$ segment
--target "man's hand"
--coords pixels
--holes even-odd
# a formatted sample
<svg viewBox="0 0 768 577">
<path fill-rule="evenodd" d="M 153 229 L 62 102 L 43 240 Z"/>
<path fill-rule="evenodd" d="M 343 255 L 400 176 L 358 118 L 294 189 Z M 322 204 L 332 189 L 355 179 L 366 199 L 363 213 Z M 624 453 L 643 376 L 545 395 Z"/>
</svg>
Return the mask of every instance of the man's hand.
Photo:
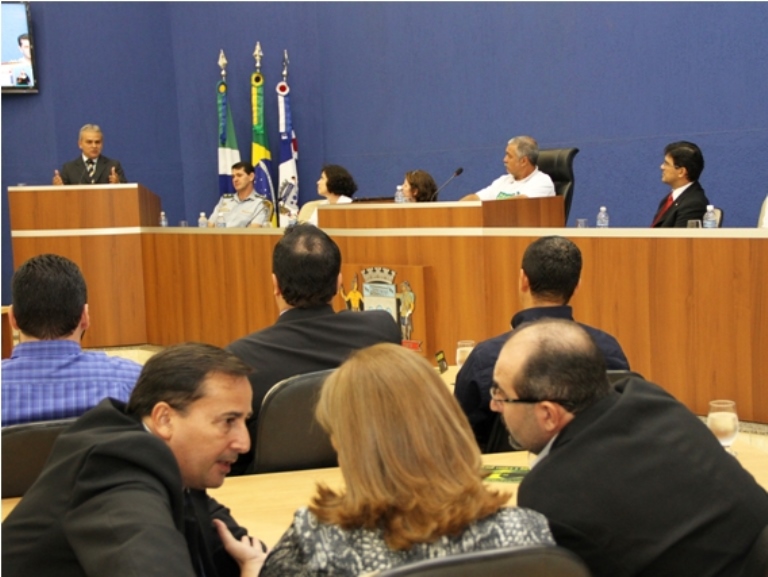
<svg viewBox="0 0 768 577">
<path fill-rule="evenodd" d="M 62 185 L 64 184 L 58 170 L 54 170 L 54 176 L 52 180 L 52 184 L 55 185 Z"/>
<path fill-rule="evenodd" d="M 109 183 L 113 184 L 117 184 L 120 182 L 119 177 L 116 172 L 116 170 L 114 166 L 113 166 L 108 177 L 109 181 Z"/>
<path fill-rule="evenodd" d="M 241 570 L 241 577 L 257 577 L 265 560 L 268 552 L 262 548 L 262 544 L 257 538 L 254 543 L 250 537 L 246 535 L 239 541 L 236 540 L 225 524 L 222 520 L 213 519 L 213 523 L 226 550 L 238 564 Z"/>
</svg>

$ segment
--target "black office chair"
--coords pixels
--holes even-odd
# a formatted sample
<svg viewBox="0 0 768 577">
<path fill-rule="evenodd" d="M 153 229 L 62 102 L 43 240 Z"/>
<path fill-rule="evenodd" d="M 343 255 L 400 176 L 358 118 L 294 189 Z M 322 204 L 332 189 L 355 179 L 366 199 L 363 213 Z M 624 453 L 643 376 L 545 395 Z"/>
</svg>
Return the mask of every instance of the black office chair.
<svg viewBox="0 0 768 577">
<path fill-rule="evenodd" d="M 768 577 L 768 526 L 766 526 L 758 536 L 755 542 L 752 546 L 748 554 L 744 568 L 743 577 Z"/>
<path fill-rule="evenodd" d="M 545 173 L 550 176 L 555 186 L 556 195 L 564 198 L 565 221 L 567 222 L 572 202 L 574 184 L 573 161 L 575 155 L 579 152 L 579 148 L 564 148 L 560 149 L 550 149 L 540 150 L 537 164 L 540 171 Z"/>
<path fill-rule="evenodd" d="M 590 577 L 590 573 L 582 561 L 568 550 L 554 546 L 537 546 L 533 547 L 505 548 L 474 552 L 421 561 L 405 565 L 378 573 L 379 577 L 471 577 L 475 576 L 492 577 Z"/>
<path fill-rule="evenodd" d="M 314 412 L 323 382 L 334 369 L 290 377 L 276 384 L 269 390 L 262 403 L 259 413 L 256 435 L 254 460 L 247 473 L 263 473 L 331 467 L 337 466 L 337 457 L 327 434 L 315 419 Z"/>
<path fill-rule="evenodd" d="M 608 370 L 606 371 L 609 383 L 612 385 L 624 378 L 629 377 L 637 377 L 643 379 L 642 375 L 634 371 L 630 370 Z"/>
<path fill-rule="evenodd" d="M 2 471 L 1 488 L 2 498 L 22 497 L 35 481 L 41 472 L 51 452 L 53 445 L 60 433 L 75 422 L 76 418 L 64 419 L 20 424 L 3 427 L 1 432 L 2 440 Z"/>
</svg>

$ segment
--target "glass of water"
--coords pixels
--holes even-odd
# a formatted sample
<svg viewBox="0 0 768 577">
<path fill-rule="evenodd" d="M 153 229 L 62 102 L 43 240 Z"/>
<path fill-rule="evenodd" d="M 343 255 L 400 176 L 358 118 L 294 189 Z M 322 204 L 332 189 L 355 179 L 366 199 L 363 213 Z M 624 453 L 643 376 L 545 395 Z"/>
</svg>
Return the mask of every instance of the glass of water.
<svg viewBox="0 0 768 577">
<path fill-rule="evenodd" d="M 457 346 L 456 359 L 456 363 L 460 369 L 471 352 L 475 345 L 475 341 L 471 340 L 459 340 Z"/>
<path fill-rule="evenodd" d="M 717 400 L 709 402 L 709 412 L 707 418 L 707 426 L 717 438 L 722 446 L 731 454 L 735 454 L 730 448 L 736 437 L 738 432 L 739 424 L 735 401 L 725 400 Z"/>
</svg>

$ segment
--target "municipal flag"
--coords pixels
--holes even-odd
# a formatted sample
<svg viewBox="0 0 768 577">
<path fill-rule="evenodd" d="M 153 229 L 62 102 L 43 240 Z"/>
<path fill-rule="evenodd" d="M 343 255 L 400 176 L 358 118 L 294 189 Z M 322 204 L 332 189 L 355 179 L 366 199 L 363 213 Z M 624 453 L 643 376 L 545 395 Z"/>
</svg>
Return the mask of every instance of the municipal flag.
<svg viewBox="0 0 768 577">
<path fill-rule="evenodd" d="M 293 129 L 290 106 L 289 94 L 290 90 L 287 82 L 281 81 L 277 86 L 279 114 L 280 147 L 279 156 L 278 196 L 281 205 L 287 211 L 298 212 L 298 198 L 299 188 L 297 167 L 298 149 L 296 136 Z"/>
</svg>

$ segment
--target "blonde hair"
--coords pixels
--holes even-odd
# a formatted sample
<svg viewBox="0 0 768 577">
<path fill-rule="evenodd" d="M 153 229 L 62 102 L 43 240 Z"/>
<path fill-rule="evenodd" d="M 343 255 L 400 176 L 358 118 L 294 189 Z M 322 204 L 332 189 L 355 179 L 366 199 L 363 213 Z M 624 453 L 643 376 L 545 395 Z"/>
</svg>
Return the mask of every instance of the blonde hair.
<svg viewBox="0 0 768 577">
<path fill-rule="evenodd" d="M 470 523 L 494 513 L 507 502 L 509 495 L 490 490 L 483 484 L 481 455 L 465 415 L 433 367 L 416 353 L 392 344 L 379 344 L 357 352 L 325 381 L 316 411 L 317 419 L 333 440 L 346 486 L 345 492 L 339 493 L 319 484 L 310 508 L 319 520 L 346 528 L 383 529 L 386 543 L 394 550 L 406 550 L 416 543 L 430 543 L 445 535 L 457 535 Z"/>
</svg>

